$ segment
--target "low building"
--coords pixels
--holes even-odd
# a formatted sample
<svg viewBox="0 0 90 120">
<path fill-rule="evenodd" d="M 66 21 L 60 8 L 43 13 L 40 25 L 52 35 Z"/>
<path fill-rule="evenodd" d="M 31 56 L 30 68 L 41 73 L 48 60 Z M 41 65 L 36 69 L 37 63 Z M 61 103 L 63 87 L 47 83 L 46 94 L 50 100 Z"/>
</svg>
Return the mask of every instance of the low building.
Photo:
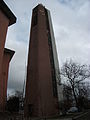
<svg viewBox="0 0 90 120">
<path fill-rule="evenodd" d="M 7 80 L 8 74 L 7 76 L 8 70 L 9 65 L 8 67 L 8 65 L 12 55 L 10 54 L 14 53 L 10 50 L 6 49 L 4 49 L 6 38 L 8 27 L 15 23 L 16 22 L 16 18 L 9 8 L 8 7 L 3 0 L 0 0 L 0 111 L 2 111 L 6 108 L 4 108 L 5 104 L 4 106 L 4 99 L 6 98 L 7 88 L 6 90 L 7 86 L 6 82 L 7 84 Z M 6 76 L 4 74 L 5 72 Z"/>
</svg>

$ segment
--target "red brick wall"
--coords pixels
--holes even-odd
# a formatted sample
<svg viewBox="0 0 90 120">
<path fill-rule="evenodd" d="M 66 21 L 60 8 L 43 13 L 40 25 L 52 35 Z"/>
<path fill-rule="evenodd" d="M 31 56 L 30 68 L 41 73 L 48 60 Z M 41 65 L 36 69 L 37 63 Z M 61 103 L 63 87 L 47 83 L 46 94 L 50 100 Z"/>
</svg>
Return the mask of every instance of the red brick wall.
<svg viewBox="0 0 90 120">
<path fill-rule="evenodd" d="M 33 13 L 32 20 L 31 30 L 30 39 L 29 52 L 28 59 L 27 76 L 26 91 L 25 108 L 25 113 L 26 117 L 29 113 L 30 116 L 30 113 L 28 111 L 28 105 L 31 104 L 32 104 L 32 116 L 40 116 L 38 117 L 45 116 L 49 116 L 58 114 L 58 111 L 56 103 L 57 103 L 57 98 L 54 97 L 53 94 L 52 77 L 51 72 L 51 68 L 49 52 L 48 40 L 46 24 L 46 18 L 44 8 L 40 5 L 38 8 L 38 18 L 37 25 L 35 26 L 33 26 L 33 19 L 34 15 Z"/>
<path fill-rule="evenodd" d="M 3 88 L 2 90 L 3 85 L 2 72 L 2 64 L 3 58 L 4 48 L 6 37 L 8 27 L 9 21 L 7 17 L 3 14 L 1 10 L 0 11 L 0 109 L 2 109 L 2 104 L 1 106 L 2 102 L 2 98 L 3 90 L 2 92 Z"/>
<path fill-rule="evenodd" d="M 3 97 L 3 101 L 2 104 L 4 110 L 5 108 L 6 101 L 7 95 L 7 88 L 8 76 L 8 72 L 9 68 L 10 56 L 11 58 L 10 54 L 4 52 L 3 60 L 2 69 L 2 75 L 3 85 L 2 94 L 3 92 L 3 96 L 2 99 Z"/>
</svg>

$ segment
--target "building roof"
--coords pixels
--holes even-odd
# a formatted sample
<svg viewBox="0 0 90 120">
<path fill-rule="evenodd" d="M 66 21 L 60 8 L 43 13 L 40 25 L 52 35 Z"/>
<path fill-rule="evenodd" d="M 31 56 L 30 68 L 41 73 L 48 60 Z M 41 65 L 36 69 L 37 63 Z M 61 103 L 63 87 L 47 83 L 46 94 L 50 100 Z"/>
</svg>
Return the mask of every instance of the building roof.
<svg viewBox="0 0 90 120">
<path fill-rule="evenodd" d="M 16 17 L 15 16 L 12 12 L 8 7 L 4 1 L 2 0 L 0 0 L 0 10 L 6 15 L 9 20 L 9 26 L 15 23 L 16 21 Z"/>
<path fill-rule="evenodd" d="M 15 51 L 5 48 L 4 49 L 4 53 L 6 53 L 10 54 L 10 61 L 15 53 Z"/>
</svg>

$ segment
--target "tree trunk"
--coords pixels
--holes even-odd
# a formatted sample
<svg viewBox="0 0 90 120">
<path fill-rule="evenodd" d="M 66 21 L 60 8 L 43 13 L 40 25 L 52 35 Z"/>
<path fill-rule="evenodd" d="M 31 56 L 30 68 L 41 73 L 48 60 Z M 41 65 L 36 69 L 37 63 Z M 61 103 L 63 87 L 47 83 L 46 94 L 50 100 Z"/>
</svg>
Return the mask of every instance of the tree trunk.
<svg viewBox="0 0 90 120">
<path fill-rule="evenodd" d="M 72 89 L 75 101 L 76 105 L 77 109 L 78 107 L 78 103 L 77 98 L 75 93 L 74 86 L 72 86 Z"/>
</svg>

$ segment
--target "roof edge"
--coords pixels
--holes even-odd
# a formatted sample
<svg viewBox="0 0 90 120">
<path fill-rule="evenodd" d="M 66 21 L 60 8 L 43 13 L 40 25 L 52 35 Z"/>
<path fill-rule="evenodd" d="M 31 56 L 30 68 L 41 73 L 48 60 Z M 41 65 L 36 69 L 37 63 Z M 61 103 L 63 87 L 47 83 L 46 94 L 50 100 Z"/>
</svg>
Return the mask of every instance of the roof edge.
<svg viewBox="0 0 90 120">
<path fill-rule="evenodd" d="M 12 58 L 15 53 L 15 51 L 5 48 L 4 49 L 4 53 L 6 53 L 10 54 L 10 62 Z"/>
<path fill-rule="evenodd" d="M 15 23 L 16 23 L 16 17 L 15 16 L 6 4 L 3 0 L 0 0 L 0 9 L 6 16 L 9 20 L 9 26 Z"/>
</svg>

